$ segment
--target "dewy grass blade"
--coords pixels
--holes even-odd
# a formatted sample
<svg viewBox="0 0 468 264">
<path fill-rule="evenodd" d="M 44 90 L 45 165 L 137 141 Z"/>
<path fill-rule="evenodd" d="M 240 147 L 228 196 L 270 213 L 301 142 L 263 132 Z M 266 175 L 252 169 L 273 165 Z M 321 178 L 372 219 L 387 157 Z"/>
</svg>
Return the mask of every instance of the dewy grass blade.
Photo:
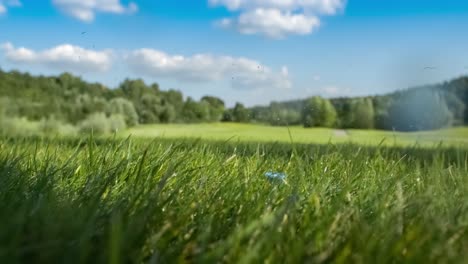
<svg viewBox="0 0 468 264">
<path fill-rule="evenodd" d="M 52 140 L 25 139 L 21 140 L 0 139 L 0 226 L 0 262 L 5 263 L 39 259 L 45 263 L 105 262 L 118 263 L 151 261 L 169 262 L 182 256 L 195 262 L 233 262 L 243 259 L 253 262 L 269 261 L 283 263 L 315 261 L 336 262 L 353 262 L 356 258 L 366 262 L 394 260 L 405 263 L 454 262 L 467 258 L 468 239 L 465 224 L 457 219 L 466 217 L 468 202 L 467 154 L 463 151 L 443 146 L 436 149 L 385 146 L 365 147 L 351 144 L 313 145 L 270 143 L 215 142 L 199 140 L 161 140 L 149 143 L 144 140 L 87 139 L 85 146 L 80 141 L 56 138 Z"/>
</svg>

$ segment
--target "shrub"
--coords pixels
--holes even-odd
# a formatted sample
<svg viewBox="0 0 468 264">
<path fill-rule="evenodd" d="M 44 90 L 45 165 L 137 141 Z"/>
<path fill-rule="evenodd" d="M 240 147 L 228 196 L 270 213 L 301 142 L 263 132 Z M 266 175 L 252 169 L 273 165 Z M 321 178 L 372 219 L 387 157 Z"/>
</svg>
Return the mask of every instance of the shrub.
<svg viewBox="0 0 468 264">
<path fill-rule="evenodd" d="M 41 120 L 39 124 L 39 128 L 41 132 L 47 135 L 48 134 L 56 134 L 59 132 L 61 124 L 59 120 L 55 119 L 54 115 L 50 117 L 41 119 Z"/>
<path fill-rule="evenodd" d="M 108 119 L 105 114 L 101 112 L 102 113 L 94 113 L 90 115 L 84 120 L 79 124 L 79 131 L 82 133 L 88 133 L 86 134 L 92 133 L 98 135 L 100 135 L 110 133 L 111 129 L 110 123 Z"/>
<path fill-rule="evenodd" d="M 115 114 L 120 115 L 122 115 L 127 126 L 134 126 L 138 124 L 138 120 L 139 118 L 136 110 L 132 102 L 126 99 L 122 98 L 114 98 L 109 102 L 108 107 L 108 114 L 111 115 Z"/>
<path fill-rule="evenodd" d="M 32 136 L 40 134 L 39 122 L 30 121 L 25 118 L 9 118 L 3 117 L 5 118 L 0 118 L 0 134 L 10 136 Z"/>
<path fill-rule="evenodd" d="M 125 130 L 127 127 L 124 116 L 119 114 L 113 114 L 115 115 L 111 115 L 108 119 L 108 122 L 110 126 L 111 132 L 116 133 L 122 130 Z"/>
<path fill-rule="evenodd" d="M 78 130 L 77 127 L 70 124 L 62 124 L 59 129 L 58 134 L 61 135 L 69 136 L 73 136 L 78 134 Z"/>
<path fill-rule="evenodd" d="M 72 125 L 63 123 L 63 122 L 57 119 L 53 116 L 50 116 L 52 117 L 42 119 L 39 123 L 39 130 L 42 134 L 47 136 L 64 135 L 75 135 L 77 132 L 77 128 Z"/>
<path fill-rule="evenodd" d="M 109 117 L 107 117 L 104 113 L 94 113 L 90 115 L 84 120 L 79 124 L 79 132 L 88 134 L 92 133 L 96 135 L 102 135 L 117 132 L 126 129 L 127 125 L 125 120 L 125 116 L 120 114 L 114 114 Z"/>
</svg>

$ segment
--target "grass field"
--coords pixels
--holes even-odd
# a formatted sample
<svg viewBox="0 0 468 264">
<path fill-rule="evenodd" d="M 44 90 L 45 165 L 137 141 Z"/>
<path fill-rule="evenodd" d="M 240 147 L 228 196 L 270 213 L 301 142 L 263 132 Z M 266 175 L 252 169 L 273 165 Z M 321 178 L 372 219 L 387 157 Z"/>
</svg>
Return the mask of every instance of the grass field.
<svg viewBox="0 0 468 264">
<path fill-rule="evenodd" d="M 330 142 L 335 143 L 355 143 L 367 145 L 374 145 L 382 143 L 386 145 L 413 145 L 417 143 L 422 145 L 429 146 L 437 145 L 442 142 L 449 145 L 461 145 L 468 146 L 468 128 L 455 128 L 437 131 L 408 133 L 368 130 L 338 130 L 318 128 L 312 129 L 305 129 L 301 127 L 290 127 L 289 132 L 287 127 L 275 127 L 259 125 L 226 123 L 217 123 L 219 124 L 169 125 L 155 125 L 139 126 L 131 129 L 121 134 L 126 136 L 131 134 L 137 137 L 185 138 L 198 138 L 214 140 L 250 141 L 255 142 L 291 142 L 291 136 L 293 142 L 304 143 L 318 143 L 322 144 Z"/>
<path fill-rule="evenodd" d="M 332 145 L 307 145 L 284 143 L 213 142 L 200 140 L 144 139 L 111 140 L 37 139 L 0 139 L 0 263 L 166 263 L 171 262 L 228 263 L 466 263 L 468 255 L 468 153 L 462 148 L 383 147 L 366 147 L 348 144 Z M 286 173 L 286 181 L 270 181 L 264 175 L 269 171 Z M 329 132 L 324 130 L 322 136 L 325 141 Z M 273 139 L 270 133 L 264 139 Z M 149 131 L 140 128 L 133 131 Z"/>
</svg>

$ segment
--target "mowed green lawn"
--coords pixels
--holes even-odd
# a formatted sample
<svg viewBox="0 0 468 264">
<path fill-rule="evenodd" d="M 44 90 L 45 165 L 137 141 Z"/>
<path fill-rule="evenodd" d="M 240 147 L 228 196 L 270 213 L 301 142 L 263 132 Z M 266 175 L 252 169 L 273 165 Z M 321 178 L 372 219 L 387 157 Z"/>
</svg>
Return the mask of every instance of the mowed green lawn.
<svg viewBox="0 0 468 264">
<path fill-rule="evenodd" d="M 436 145 L 442 143 L 446 145 L 468 146 L 468 128 L 456 128 L 434 131 L 429 131 L 409 133 L 387 131 L 367 130 L 343 130 L 319 128 L 307 129 L 298 126 L 290 127 L 276 127 L 261 125 L 229 123 L 217 123 L 213 124 L 182 124 L 160 125 L 145 125 L 132 128 L 121 134 L 126 136 L 131 135 L 138 137 L 187 138 L 198 138 L 214 140 L 248 141 L 255 142 L 291 142 L 291 137 L 293 142 L 302 143 L 355 143 L 369 145 L 383 144 L 388 145 L 412 145 L 416 144 L 427 145 Z"/>
</svg>

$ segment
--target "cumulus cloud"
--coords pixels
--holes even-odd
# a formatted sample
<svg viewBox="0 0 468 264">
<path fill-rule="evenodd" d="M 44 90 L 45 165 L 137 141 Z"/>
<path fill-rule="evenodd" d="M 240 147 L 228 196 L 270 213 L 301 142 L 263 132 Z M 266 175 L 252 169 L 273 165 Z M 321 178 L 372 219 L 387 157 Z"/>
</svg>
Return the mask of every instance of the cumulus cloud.
<svg viewBox="0 0 468 264">
<path fill-rule="evenodd" d="M 36 51 L 22 47 L 16 47 L 10 43 L 6 43 L 1 46 L 1 48 L 4 52 L 5 58 L 9 61 L 16 64 L 34 65 L 38 65 L 62 71 L 68 71 L 81 73 L 96 72 L 102 72 L 107 71 L 111 67 L 112 53 L 110 50 L 100 51 L 88 50 L 81 47 L 68 44 L 65 44 L 41 51 Z"/>
<path fill-rule="evenodd" d="M 85 22 L 89 22 L 93 21 L 97 12 L 117 14 L 130 14 L 134 13 L 138 11 L 138 6 L 134 2 L 130 2 L 128 6 L 124 6 L 119 0 L 53 0 L 53 4 L 65 13 L 73 17 Z"/>
<path fill-rule="evenodd" d="M 340 10 L 344 8 L 346 1 L 344 0 L 209 0 L 209 3 L 213 6 L 225 6 L 228 10 L 233 11 L 250 9 L 261 8 L 273 8 L 283 10 L 302 10 L 308 12 L 323 14 L 336 14 Z"/>
<path fill-rule="evenodd" d="M 257 8 L 257 9 L 243 13 L 237 19 L 225 19 L 221 20 L 220 25 L 227 28 L 234 28 L 243 34 L 263 34 L 272 38 L 282 38 L 290 34 L 303 35 L 310 34 L 314 30 L 320 26 L 320 20 L 315 16 L 308 16 L 301 14 L 296 14 L 289 12 L 283 12 L 277 9 L 267 9 Z"/>
<path fill-rule="evenodd" d="M 22 3 L 18 0 L 0 0 L 0 15 L 7 13 L 8 10 L 7 7 L 18 7 L 22 6 Z"/>
<path fill-rule="evenodd" d="M 274 38 L 283 38 L 289 35 L 305 35 L 310 34 L 320 26 L 320 16 L 325 15 L 335 15 L 346 6 L 346 0 L 209 0 L 210 6 L 223 6 L 229 10 L 240 14 L 237 17 L 220 19 L 216 24 L 224 28 L 233 28 L 243 34 L 259 34 Z"/>
<path fill-rule="evenodd" d="M 208 54 L 198 54 L 188 57 L 180 55 L 170 55 L 158 50 L 148 49 L 138 49 L 127 55 L 125 59 L 128 65 L 134 72 L 153 77 L 159 77 L 172 79 L 184 82 L 207 82 L 228 80 L 234 88 L 240 89 L 273 88 L 287 89 L 291 87 L 291 83 L 289 76 L 288 70 L 285 66 L 278 73 L 257 61 L 246 58 L 236 58 L 228 56 L 216 56 Z"/>
</svg>

